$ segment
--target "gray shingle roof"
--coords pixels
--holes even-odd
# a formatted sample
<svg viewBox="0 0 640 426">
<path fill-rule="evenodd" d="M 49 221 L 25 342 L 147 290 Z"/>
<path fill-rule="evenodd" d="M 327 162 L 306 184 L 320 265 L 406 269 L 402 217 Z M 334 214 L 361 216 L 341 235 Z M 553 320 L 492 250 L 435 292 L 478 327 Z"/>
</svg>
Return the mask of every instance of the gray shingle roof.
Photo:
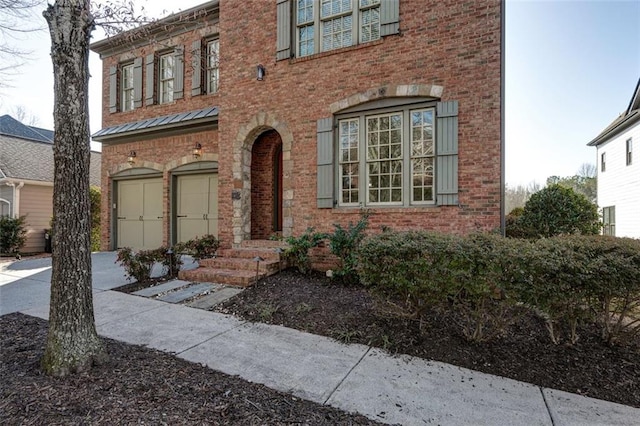
<svg viewBox="0 0 640 426">
<path fill-rule="evenodd" d="M 592 140 L 586 145 L 591 146 L 597 146 L 607 141 L 632 125 L 640 121 L 640 79 L 639 79 L 627 110 L 621 114 Z"/>
<path fill-rule="evenodd" d="M 1 116 L 0 121 L 0 165 L 0 170 L 6 178 L 20 180 L 28 180 L 46 182 L 53 182 L 54 171 L 53 150 L 53 143 L 47 136 L 53 136 L 53 132 L 45 129 L 32 128 L 21 123 L 8 116 Z M 91 152 L 90 181 L 92 185 L 100 186 L 100 172 L 101 152 Z"/>
<path fill-rule="evenodd" d="M 194 122 L 209 119 L 215 119 L 218 115 L 218 108 L 214 106 L 187 112 L 179 113 L 116 125 L 104 128 L 96 132 L 92 137 L 96 140 L 100 141 L 119 136 L 123 136 L 134 133 L 148 132 L 162 129 L 168 127 L 188 125 Z"/>
</svg>

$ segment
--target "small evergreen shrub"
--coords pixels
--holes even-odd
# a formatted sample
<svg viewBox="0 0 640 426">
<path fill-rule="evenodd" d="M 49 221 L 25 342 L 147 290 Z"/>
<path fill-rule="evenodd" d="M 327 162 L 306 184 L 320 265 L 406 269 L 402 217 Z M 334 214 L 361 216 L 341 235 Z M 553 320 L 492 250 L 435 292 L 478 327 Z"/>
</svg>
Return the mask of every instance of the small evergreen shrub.
<svg viewBox="0 0 640 426">
<path fill-rule="evenodd" d="M 142 250 L 135 252 L 130 248 L 126 247 L 119 250 L 117 254 L 116 263 L 120 263 L 124 268 L 128 279 L 132 278 L 139 282 L 142 282 L 150 280 L 153 266 L 157 263 L 163 264 L 164 275 L 171 277 L 176 276 L 182 264 L 181 256 L 173 250 L 169 256 L 167 247 L 162 247 L 151 250 Z"/>
<path fill-rule="evenodd" d="M 311 261 L 309 255 L 309 249 L 316 247 L 328 236 L 324 233 L 314 232 L 314 228 L 308 228 L 305 233 L 298 237 L 290 236 L 285 239 L 289 246 L 284 253 L 284 257 L 296 267 L 300 273 L 307 274 L 311 271 Z"/>
<path fill-rule="evenodd" d="M 215 257 L 216 253 L 220 246 L 220 240 L 213 235 L 209 234 L 201 237 L 197 237 L 182 243 L 179 243 L 174 246 L 174 251 L 183 254 L 187 254 L 193 257 L 193 259 L 197 261 L 203 259 L 211 258 Z"/>
<path fill-rule="evenodd" d="M 26 216 L 22 216 L 18 218 L 12 218 L 8 216 L 0 216 L 0 253 L 5 254 L 13 254 L 18 253 L 19 249 L 23 246 L 26 240 Z"/>
<path fill-rule="evenodd" d="M 334 224 L 335 231 L 328 235 L 330 251 L 340 259 L 341 263 L 340 267 L 335 272 L 334 277 L 340 279 L 344 282 L 349 284 L 358 282 L 357 266 L 357 254 L 360 245 L 365 236 L 365 231 L 368 226 L 368 220 L 370 213 L 364 209 L 359 220 L 355 225 L 351 221 L 345 229 L 339 224 Z"/>
</svg>

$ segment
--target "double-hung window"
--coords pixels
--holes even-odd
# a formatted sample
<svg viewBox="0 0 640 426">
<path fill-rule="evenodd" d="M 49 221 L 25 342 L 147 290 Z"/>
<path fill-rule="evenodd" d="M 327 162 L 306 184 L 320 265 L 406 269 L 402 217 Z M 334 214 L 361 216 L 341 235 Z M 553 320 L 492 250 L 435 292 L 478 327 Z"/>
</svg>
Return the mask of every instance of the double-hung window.
<svg viewBox="0 0 640 426">
<path fill-rule="evenodd" d="M 632 138 L 630 138 L 626 140 L 626 165 L 628 166 L 632 164 Z"/>
<path fill-rule="evenodd" d="M 605 172 L 606 170 L 606 152 L 604 152 L 601 154 L 600 163 L 600 170 L 601 172 Z"/>
<path fill-rule="evenodd" d="M 393 205 L 404 206 L 435 203 L 434 178 L 435 150 L 435 109 L 429 105 L 424 107 L 407 107 L 399 109 L 338 119 L 337 149 L 338 161 L 338 205 L 343 206 L 374 205 Z"/>
<path fill-rule="evenodd" d="M 159 59 L 159 86 L 158 90 L 159 96 L 159 103 L 165 103 L 172 102 L 174 98 L 174 53 L 168 53 L 160 56 Z"/>
<path fill-rule="evenodd" d="M 615 206 L 609 206 L 603 208 L 603 235 L 615 236 Z"/>
<path fill-rule="evenodd" d="M 219 40 L 217 39 L 207 41 L 206 46 L 206 93 L 215 93 L 218 91 L 219 83 Z"/>
<path fill-rule="evenodd" d="M 350 46 L 360 43 L 376 40 L 381 37 L 380 26 L 380 14 L 381 0 L 296 0 L 295 4 L 296 40 L 296 50 L 299 57 Z"/>
<path fill-rule="evenodd" d="M 134 63 L 129 63 L 131 64 L 126 64 L 121 67 L 121 76 L 120 80 L 121 94 L 121 111 L 130 111 L 134 109 Z"/>
</svg>

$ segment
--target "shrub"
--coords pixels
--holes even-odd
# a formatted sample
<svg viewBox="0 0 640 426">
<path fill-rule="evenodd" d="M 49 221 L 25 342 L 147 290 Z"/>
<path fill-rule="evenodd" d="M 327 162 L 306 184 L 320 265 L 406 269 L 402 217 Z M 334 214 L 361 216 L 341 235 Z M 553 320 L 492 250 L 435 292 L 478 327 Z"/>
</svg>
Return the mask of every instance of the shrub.
<svg viewBox="0 0 640 426">
<path fill-rule="evenodd" d="M 447 300 L 448 296 L 453 293 L 456 279 L 453 254 L 459 245 L 459 237 L 426 232 L 394 232 L 390 231 L 367 238 L 363 241 L 358 252 L 358 272 L 361 283 L 386 296 L 405 301 L 410 308 L 410 316 L 420 319 L 427 310 L 441 308 Z"/>
<path fill-rule="evenodd" d="M 100 251 L 100 233 L 101 211 L 100 207 L 101 201 L 101 195 L 100 188 L 94 186 L 90 186 L 90 202 L 91 224 L 91 251 Z"/>
<path fill-rule="evenodd" d="M 598 234 L 600 230 L 600 224 L 597 206 L 588 200 L 584 195 L 576 193 L 571 189 L 556 184 L 548 186 L 532 195 L 525 205 L 523 213 L 518 222 L 527 232 L 531 232 L 533 237 L 548 237 L 565 234 L 580 234 L 591 235 Z"/>
<path fill-rule="evenodd" d="M 308 252 L 310 248 L 318 246 L 323 239 L 327 238 L 327 234 L 323 233 L 314 232 L 314 228 L 308 228 L 305 233 L 298 237 L 289 236 L 285 239 L 289 246 L 284 253 L 285 258 L 290 261 L 301 273 L 306 274 L 311 271 L 311 263 Z"/>
<path fill-rule="evenodd" d="M 527 238 L 531 235 L 531 231 L 525 228 L 523 224 L 521 219 L 524 212 L 524 208 L 520 207 L 515 207 L 505 218 L 505 233 L 506 237 L 513 238 Z"/>
<path fill-rule="evenodd" d="M 174 251 L 169 256 L 167 247 L 162 247 L 152 250 L 142 250 L 135 252 L 130 248 L 126 247 L 118 250 L 116 262 L 121 264 L 124 268 L 128 279 L 134 278 L 138 282 L 148 281 L 151 277 L 151 271 L 156 262 L 163 264 L 163 273 L 167 276 L 175 276 L 179 270 L 182 263 L 181 256 Z"/>
<path fill-rule="evenodd" d="M 213 235 L 209 234 L 201 237 L 197 237 L 182 243 L 179 243 L 174 246 L 174 250 L 176 253 L 187 254 L 191 255 L 195 261 L 215 257 L 217 251 L 220 246 L 220 240 Z"/>
<path fill-rule="evenodd" d="M 7 254 L 17 253 L 24 244 L 26 240 L 26 216 L 22 216 L 18 218 L 12 218 L 8 216 L 0 216 L 0 253 Z"/>
<path fill-rule="evenodd" d="M 357 252 L 361 243 L 365 236 L 364 233 L 368 225 L 369 211 L 362 210 L 360 220 L 354 225 L 351 221 L 345 229 L 339 224 L 334 224 L 335 232 L 328 235 L 330 251 L 340 259 L 341 265 L 335 272 L 334 276 L 341 279 L 347 283 L 354 283 L 358 281 L 357 269 Z"/>
</svg>

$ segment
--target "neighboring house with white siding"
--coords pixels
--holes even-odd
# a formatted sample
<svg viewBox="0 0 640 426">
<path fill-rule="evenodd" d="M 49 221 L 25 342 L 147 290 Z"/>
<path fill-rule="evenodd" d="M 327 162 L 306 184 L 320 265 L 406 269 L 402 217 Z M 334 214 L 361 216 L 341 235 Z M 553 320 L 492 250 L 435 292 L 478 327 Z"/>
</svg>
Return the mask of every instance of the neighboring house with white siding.
<svg viewBox="0 0 640 426">
<path fill-rule="evenodd" d="M 603 220 L 603 234 L 624 237 L 640 238 L 640 79 L 634 92 L 628 108 L 594 139 L 588 145 L 597 147 L 598 180 L 597 197 L 598 206 L 602 210 Z"/>
<path fill-rule="evenodd" d="M 2 115 L 0 119 L 0 214 L 13 217 L 26 216 L 27 232 L 27 241 L 20 251 L 26 253 L 44 251 L 44 229 L 49 228 L 53 210 L 53 174 L 54 170 L 53 149 L 53 131 L 25 125 L 8 115 Z M 100 176 L 101 154 L 97 152 L 91 152 L 90 183 L 95 186 L 100 186 Z"/>
</svg>

